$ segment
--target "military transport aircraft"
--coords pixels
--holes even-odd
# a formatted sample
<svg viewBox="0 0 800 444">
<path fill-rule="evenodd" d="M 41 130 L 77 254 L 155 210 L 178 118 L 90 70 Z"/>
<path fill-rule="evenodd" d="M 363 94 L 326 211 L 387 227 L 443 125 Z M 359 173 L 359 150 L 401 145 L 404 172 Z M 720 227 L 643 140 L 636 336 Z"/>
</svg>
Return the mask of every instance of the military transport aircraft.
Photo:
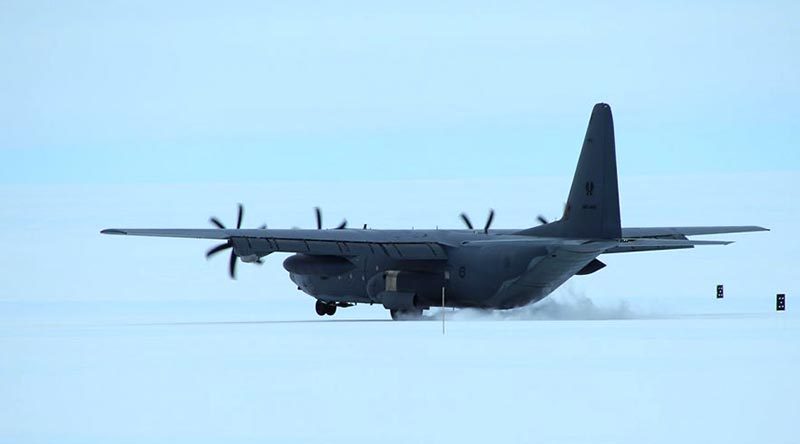
<svg viewBox="0 0 800 444">
<path fill-rule="evenodd" d="M 297 288 L 315 298 L 317 315 L 333 315 L 338 307 L 349 307 L 359 303 L 382 304 L 395 320 L 418 317 L 424 309 L 437 306 L 509 309 L 541 300 L 574 275 L 595 273 L 606 265 L 596 258 L 602 254 L 692 248 L 701 245 L 724 245 L 732 242 L 688 239 L 689 235 L 767 231 L 759 226 L 737 226 L 621 228 L 613 121 L 609 104 L 594 105 L 562 219 L 550 222 L 539 216 L 540 225 L 531 228 L 492 230 L 493 210 L 482 228 L 476 230 L 465 213 L 460 215 L 468 229 L 404 230 L 348 229 L 345 221 L 334 229 L 322 229 L 321 212 L 316 208 L 317 230 L 293 229 L 241 229 L 244 208 L 239 204 L 236 229 L 228 229 L 216 218 L 209 219 L 216 229 L 105 229 L 102 234 L 211 239 L 225 241 L 206 252 L 208 257 L 230 248 L 229 273 L 233 279 L 238 258 L 247 263 L 260 263 L 262 257 L 275 252 L 294 253 L 282 263 Z"/>
</svg>

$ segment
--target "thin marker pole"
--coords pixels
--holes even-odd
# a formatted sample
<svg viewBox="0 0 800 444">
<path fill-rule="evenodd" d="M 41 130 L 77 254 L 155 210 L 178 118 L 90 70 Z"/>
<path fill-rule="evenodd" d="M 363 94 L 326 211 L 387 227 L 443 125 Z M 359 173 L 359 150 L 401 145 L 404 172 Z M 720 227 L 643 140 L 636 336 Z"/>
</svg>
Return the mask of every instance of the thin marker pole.
<svg viewBox="0 0 800 444">
<path fill-rule="evenodd" d="M 443 285 L 442 290 L 442 311 L 441 309 L 442 315 L 442 334 L 445 335 L 445 288 Z"/>
</svg>

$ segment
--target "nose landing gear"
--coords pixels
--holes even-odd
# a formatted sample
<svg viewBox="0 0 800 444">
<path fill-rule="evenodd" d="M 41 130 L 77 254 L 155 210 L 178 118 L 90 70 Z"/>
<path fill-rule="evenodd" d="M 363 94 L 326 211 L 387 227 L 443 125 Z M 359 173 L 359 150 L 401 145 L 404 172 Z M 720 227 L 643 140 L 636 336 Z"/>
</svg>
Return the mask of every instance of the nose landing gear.
<svg viewBox="0 0 800 444">
<path fill-rule="evenodd" d="M 318 315 L 321 316 L 327 315 L 332 316 L 335 314 L 337 306 L 335 303 L 330 303 L 324 302 L 320 300 L 317 300 L 315 306 L 315 310 Z"/>
</svg>

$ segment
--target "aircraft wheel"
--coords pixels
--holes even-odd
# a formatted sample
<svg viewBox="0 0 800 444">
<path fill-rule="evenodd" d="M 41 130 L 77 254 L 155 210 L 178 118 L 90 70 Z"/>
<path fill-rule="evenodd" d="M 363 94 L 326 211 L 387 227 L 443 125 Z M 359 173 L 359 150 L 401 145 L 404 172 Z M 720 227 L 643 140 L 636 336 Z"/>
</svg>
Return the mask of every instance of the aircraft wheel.
<svg viewBox="0 0 800 444">
<path fill-rule="evenodd" d="M 393 320 L 417 320 L 422 317 L 423 309 L 413 309 L 411 310 L 390 310 L 390 315 Z"/>
<path fill-rule="evenodd" d="M 316 313 L 320 316 L 324 316 L 327 312 L 327 304 L 319 300 L 317 300 L 315 305 L 315 309 Z"/>
<path fill-rule="evenodd" d="M 335 304 L 331 303 L 329 304 L 327 304 L 326 310 L 326 314 L 330 316 L 332 316 L 335 314 L 337 307 Z"/>
</svg>

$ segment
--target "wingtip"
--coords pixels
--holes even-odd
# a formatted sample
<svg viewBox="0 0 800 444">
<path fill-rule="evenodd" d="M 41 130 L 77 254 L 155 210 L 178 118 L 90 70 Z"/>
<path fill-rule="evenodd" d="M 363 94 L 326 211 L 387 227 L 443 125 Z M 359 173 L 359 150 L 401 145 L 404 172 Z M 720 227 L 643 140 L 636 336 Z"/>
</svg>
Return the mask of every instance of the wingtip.
<svg viewBox="0 0 800 444">
<path fill-rule="evenodd" d="M 124 231 L 119 229 L 105 229 L 100 232 L 101 234 L 114 235 L 127 235 L 127 232 Z"/>
</svg>

